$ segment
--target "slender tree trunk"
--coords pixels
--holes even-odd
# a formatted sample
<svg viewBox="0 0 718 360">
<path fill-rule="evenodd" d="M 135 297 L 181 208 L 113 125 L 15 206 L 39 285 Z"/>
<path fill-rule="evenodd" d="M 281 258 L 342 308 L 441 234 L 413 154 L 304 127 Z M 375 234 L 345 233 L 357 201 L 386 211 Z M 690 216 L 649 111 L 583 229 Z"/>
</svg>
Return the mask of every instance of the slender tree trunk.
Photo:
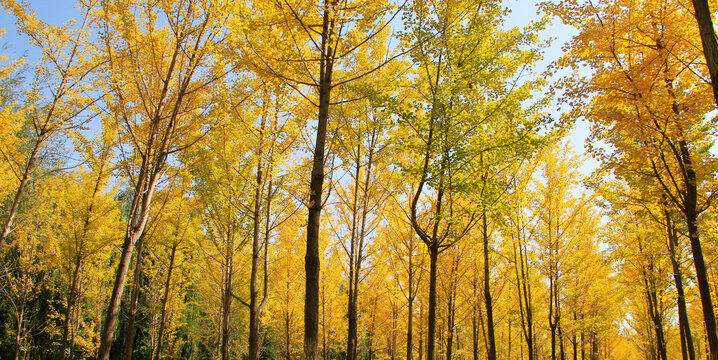
<svg viewBox="0 0 718 360">
<path fill-rule="evenodd" d="M 413 257 L 413 247 L 410 242 L 409 252 L 408 275 L 408 285 L 409 293 L 407 311 L 408 311 L 407 318 L 407 337 L 406 360 L 413 360 L 413 304 L 414 300 Z"/>
<path fill-rule="evenodd" d="M 285 360 L 291 360 L 291 340 L 290 327 L 292 315 L 293 312 L 290 312 L 289 308 L 290 300 L 289 294 L 290 284 L 290 271 L 287 267 L 286 281 L 285 308 L 284 314 L 285 316 L 284 320 L 285 330 L 285 350 L 286 348 L 285 356 Z"/>
<path fill-rule="evenodd" d="M 180 243 L 173 244 L 171 251 L 167 277 L 165 282 L 161 313 L 160 318 L 160 324 L 157 339 L 158 337 L 157 344 L 153 358 L 155 360 L 159 360 L 162 353 L 162 348 L 164 333 L 166 325 L 167 311 L 168 306 L 169 294 L 171 282 L 171 278 L 174 266 L 176 252 L 178 247 Z"/>
<path fill-rule="evenodd" d="M 424 306 L 422 301 L 420 304 L 420 315 L 419 319 L 420 321 L 419 325 L 420 329 L 419 340 L 419 353 L 418 360 L 423 360 L 423 353 L 424 345 L 423 347 L 424 331 L 423 323 L 424 315 Z"/>
<path fill-rule="evenodd" d="M 676 287 L 680 337 L 681 337 L 682 354 L 683 360 L 695 360 L 695 351 L 688 317 L 682 278 L 682 272 L 677 258 L 676 249 L 678 238 L 672 219 L 668 210 L 664 208 L 664 212 L 668 237 L 668 246 L 673 272 L 674 282 Z"/>
<path fill-rule="evenodd" d="M 490 287 L 490 274 L 489 251 L 489 241 L 486 210 L 484 207 L 483 212 L 482 229 L 483 241 L 484 263 L 484 295 L 487 318 L 487 331 L 489 345 L 488 349 L 487 358 L 490 360 L 496 360 L 496 348 L 493 313 L 493 308 Z"/>
<path fill-rule="evenodd" d="M 138 301 L 141 288 L 142 266 L 143 259 L 144 233 L 137 242 L 137 255 L 133 278 L 133 285 L 131 298 L 129 306 L 130 306 L 127 334 L 125 339 L 124 348 L 124 360 L 131 360 L 133 353 L 135 340 L 136 328 L 135 322 L 138 309 Z"/>
<path fill-rule="evenodd" d="M 2 250 L 11 231 L 14 220 L 17 214 L 20 202 L 35 166 L 35 163 L 42 143 L 44 139 L 44 135 L 42 133 L 36 140 L 34 146 L 24 170 L 22 176 L 11 205 L 7 217 L 4 222 L 2 232 L 0 235 L 0 251 Z"/>
<path fill-rule="evenodd" d="M 288 312 L 285 317 L 285 331 L 286 329 L 285 336 L 285 360 L 291 360 L 291 350 L 290 335 L 289 331 L 290 319 Z"/>
<path fill-rule="evenodd" d="M 705 58 L 709 70 L 714 97 L 718 104 L 718 43 L 716 40 L 716 36 L 712 21 L 708 0 L 692 0 L 693 5 L 701 39 Z M 714 359 L 716 357 L 710 356 Z"/>
<path fill-rule="evenodd" d="M 107 154 L 104 148 L 100 158 L 101 160 L 93 190 L 84 220 L 83 229 L 80 240 L 76 238 L 76 243 L 75 266 L 73 270 L 72 280 L 67 301 L 67 308 L 66 310 L 62 344 L 61 349 L 62 359 L 65 359 L 65 353 L 68 346 L 70 347 L 70 359 L 74 359 L 75 331 L 73 331 L 68 345 L 68 336 L 71 331 L 71 319 L 74 310 L 78 318 L 80 312 L 78 303 L 78 299 L 81 299 L 80 292 L 80 273 L 84 255 L 84 244 L 85 238 L 89 230 L 96 196 L 100 190 L 100 186 L 102 182 Z"/>
<path fill-rule="evenodd" d="M 347 310 L 347 350 L 346 354 L 347 360 L 355 360 L 357 355 L 357 302 L 358 296 L 356 296 L 357 286 L 355 274 L 358 270 L 356 264 L 356 254 L 359 250 L 357 244 L 358 198 L 360 182 L 359 181 L 361 165 L 361 145 L 358 144 L 355 164 L 354 185 L 354 190 L 352 206 L 352 219 L 349 250 L 349 279 Z"/>
<path fill-rule="evenodd" d="M 15 342 L 14 360 L 18 360 L 23 346 L 22 346 L 26 336 L 25 333 L 25 306 L 27 298 L 28 290 L 28 282 L 29 274 L 25 274 L 23 281 L 22 289 L 22 293 L 18 300 L 19 305 L 16 314 Z"/>
<path fill-rule="evenodd" d="M 434 360 L 435 352 L 436 317 L 436 292 L 437 272 L 438 250 L 438 246 L 429 246 L 430 262 L 429 295 L 428 323 L 427 336 L 427 360 Z"/>
<path fill-rule="evenodd" d="M 77 300 L 73 312 L 73 316 L 71 330 L 71 334 L 69 342 L 70 345 L 69 350 L 69 359 L 74 360 L 75 356 L 75 350 L 76 336 L 79 330 L 80 320 L 82 312 L 81 311 L 81 306 L 77 304 Z M 78 291 L 76 297 L 76 299 L 82 299 L 83 294 L 82 291 L 82 286 L 78 286 Z"/>
<path fill-rule="evenodd" d="M 578 360 L 578 342 L 577 333 L 575 329 L 572 332 L 572 341 L 571 339 L 572 345 L 572 354 L 573 352 L 572 359 L 574 360 Z M 574 323 L 577 323 L 578 317 L 576 313 L 574 311 L 573 316 Z"/>
<path fill-rule="evenodd" d="M 391 330 L 391 360 L 396 360 L 396 331 L 398 324 L 399 313 L 399 309 L 397 308 L 396 304 L 391 304 L 391 323 L 392 321 Z"/>
<path fill-rule="evenodd" d="M 472 350 L 473 360 L 478 360 L 479 358 L 478 354 L 479 342 L 479 334 L 477 314 L 476 306 L 474 306 L 472 314 Z"/>
<path fill-rule="evenodd" d="M 321 314 L 322 336 L 322 356 L 323 360 L 328 360 L 328 356 L 327 335 L 330 330 L 327 325 L 326 314 L 326 298 L 325 300 L 326 292 L 326 283 L 324 278 L 322 278 L 321 285 L 322 288 L 321 293 Z"/>
<path fill-rule="evenodd" d="M 549 324 L 551 335 L 551 359 L 556 360 L 556 340 L 557 322 L 555 319 L 553 303 L 553 291 L 554 289 L 553 282 L 550 282 L 550 299 L 549 320 Z"/>
<path fill-rule="evenodd" d="M 261 247 L 260 240 L 261 211 L 262 193 L 264 188 L 263 167 L 263 159 L 266 118 L 267 116 L 268 98 L 266 95 L 263 104 L 264 108 L 259 131 L 259 143 L 256 152 L 257 161 L 253 216 L 252 256 L 250 276 L 249 337 L 249 360 L 259 360 L 260 339 L 259 332 L 259 300 L 258 275 L 260 264 Z"/>
<path fill-rule="evenodd" d="M 565 360 L 565 354 L 564 341 L 563 330 L 561 325 L 559 322 L 558 330 L 559 340 L 560 358 L 561 360 Z"/>
<path fill-rule="evenodd" d="M 332 43 L 333 20 L 329 18 L 333 9 L 329 1 L 325 0 L 322 26 L 319 86 L 319 97 L 318 118 L 315 149 L 314 150 L 310 186 L 310 191 L 308 208 L 307 237 L 305 261 L 305 277 L 304 338 L 304 360 L 316 360 L 318 356 L 319 274 L 320 268 L 319 245 L 320 218 L 322 207 L 324 172 L 325 149 L 332 81 L 334 51 Z"/>
<path fill-rule="evenodd" d="M 452 292 L 449 296 L 448 310 L 447 329 L 448 332 L 446 346 L 446 360 L 452 360 L 453 352 L 454 328 L 455 307 L 453 289 Z M 454 285 L 449 285 L 452 287 Z"/>
<path fill-rule="evenodd" d="M 81 260 L 82 256 L 78 252 L 75 259 L 75 265 L 73 271 L 72 279 L 67 299 L 67 307 L 65 313 L 65 317 L 63 325 L 63 335 L 61 348 L 60 350 L 62 359 L 66 359 L 66 351 L 68 347 L 73 348 L 74 346 L 74 341 L 69 343 L 69 339 L 71 330 L 71 319 L 78 295 L 79 279 L 80 269 L 82 261 Z"/>
<path fill-rule="evenodd" d="M 518 257 L 516 246 L 514 244 L 514 260 L 519 300 L 522 330 L 523 335 L 526 343 L 529 360 L 534 360 L 533 322 L 532 300 L 531 298 L 530 279 L 527 271 L 528 263 L 521 242 L 518 243 Z M 517 231 L 517 239 L 521 237 L 521 233 Z"/>
<path fill-rule="evenodd" d="M 648 289 L 647 294 L 649 305 L 649 310 L 655 332 L 656 350 L 661 360 L 667 360 L 666 342 L 664 334 L 662 317 L 660 313 L 660 309 L 658 307 L 658 303 L 657 294 L 654 287 Z"/>
<path fill-rule="evenodd" d="M 227 242 L 225 252 L 225 264 L 224 268 L 225 272 L 222 299 L 221 332 L 221 360 L 231 360 L 229 347 L 230 343 L 230 326 L 233 280 L 233 269 L 234 251 L 233 236 L 228 230 L 227 237 Z"/>
<path fill-rule="evenodd" d="M 598 345 L 596 337 L 596 331 L 592 332 L 592 348 L 591 353 L 592 351 L 591 358 L 593 360 L 598 360 Z"/>
</svg>

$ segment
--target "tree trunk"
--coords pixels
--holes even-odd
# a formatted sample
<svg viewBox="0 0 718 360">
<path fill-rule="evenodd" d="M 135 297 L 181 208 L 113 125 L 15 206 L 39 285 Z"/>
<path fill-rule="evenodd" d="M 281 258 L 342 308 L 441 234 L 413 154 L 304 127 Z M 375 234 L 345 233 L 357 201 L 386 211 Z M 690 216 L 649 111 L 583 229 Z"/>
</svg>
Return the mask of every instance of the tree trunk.
<svg viewBox="0 0 718 360">
<path fill-rule="evenodd" d="M 158 338 L 157 344 L 153 358 L 155 360 L 159 360 L 161 355 L 164 333 L 166 325 L 167 311 L 171 281 L 172 272 L 174 267 L 175 258 L 177 247 L 179 246 L 179 242 L 173 245 L 171 251 L 167 277 L 165 282 L 161 313 L 160 318 L 160 325 L 157 338 Z"/>
<path fill-rule="evenodd" d="M 406 356 L 406 360 L 413 360 L 413 307 L 414 297 L 413 290 L 414 286 L 413 281 L 413 246 L 410 245 L 409 259 L 408 270 L 408 282 L 409 294 L 407 310 L 408 310 L 407 327 L 407 341 Z"/>
<path fill-rule="evenodd" d="M 221 321 L 221 360 L 231 360 L 229 347 L 230 343 L 230 322 L 232 297 L 233 273 L 233 263 L 234 251 L 233 236 L 228 230 L 227 237 L 227 242 L 225 252 L 225 264 L 224 268 L 225 272 L 223 290 Z"/>
<path fill-rule="evenodd" d="M 718 43 L 716 40 L 716 36 L 712 21 L 708 0 L 692 0 L 693 5 L 695 12 L 695 17 L 697 21 L 702 43 L 704 54 L 710 75 L 712 88 L 717 105 L 718 103 Z M 711 354 L 714 355 L 712 349 Z M 712 356 L 713 360 L 716 357 Z"/>
<path fill-rule="evenodd" d="M 138 301 L 141 288 L 142 267 L 143 255 L 144 233 L 137 242 L 137 255 L 133 278 L 133 283 L 132 294 L 129 306 L 130 306 L 127 335 L 125 339 L 124 348 L 124 360 L 131 360 L 133 354 L 136 330 L 135 322 L 138 309 Z"/>
<path fill-rule="evenodd" d="M 74 348 L 74 341 L 70 343 L 69 339 L 71 330 L 71 319 L 78 295 L 79 279 L 80 269 L 82 261 L 81 260 L 82 256 L 78 253 L 75 259 L 75 265 L 73 271 L 72 279 L 67 299 L 67 307 L 65 313 L 65 317 L 63 325 L 63 335 L 61 349 L 60 351 L 62 359 L 66 359 L 66 351 L 69 346 L 72 353 L 72 348 Z"/>
<path fill-rule="evenodd" d="M 453 288 L 452 293 L 449 295 L 447 327 L 448 332 L 446 346 L 447 346 L 446 351 L 446 360 L 452 360 L 453 351 L 454 329 L 455 305 L 454 300 Z M 452 287 L 454 285 L 449 285 Z"/>
<path fill-rule="evenodd" d="M 19 207 L 20 202 L 25 189 L 28 183 L 32 172 L 42 143 L 44 139 L 44 135 L 42 134 L 37 138 L 34 146 L 24 170 L 22 177 L 15 194 L 6 219 L 3 225 L 3 229 L 0 235 L 0 251 L 2 250 L 6 242 L 7 238 L 12 230 L 12 226 Z"/>
<path fill-rule="evenodd" d="M 257 161 L 253 216 L 252 253 L 250 284 L 249 329 L 249 360 L 259 360 L 260 337 L 259 334 L 259 300 L 258 275 L 260 264 L 261 241 L 260 236 L 261 212 L 262 193 L 264 188 L 263 167 L 263 152 L 268 102 L 268 96 L 265 96 L 263 103 L 264 108 L 259 131 L 259 141 L 256 153 Z"/>
<path fill-rule="evenodd" d="M 436 292 L 437 272 L 438 250 L 438 246 L 429 246 L 430 262 L 429 295 L 428 323 L 427 336 L 427 349 L 426 360 L 434 360 L 435 352 L 436 315 Z"/>
<path fill-rule="evenodd" d="M 357 352 L 357 302 L 358 298 L 357 293 L 357 286 L 355 274 L 358 271 L 356 261 L 358 256 L 355 255 L 359 250 L 357 246 L 358 196 L 360 183 L 359 181 L 361 165 L 361 145 L 358 145 L 356 157 L 355 161 L 354 190 L 352 206 L 352 219 L 349 249 L 349 265 L 347 315 L 347 345 L 346 356 L 347 360 L 356 360 Z"/>
<path fill-rule="evenodd" d="M 307 237 L 305 261 L 305 278 L 304 335 L 304 360 L 315 360 L 319 357 L 318 350 L 319 274 L 320 268 L 319 245 L 320 218 L 322 207 L 324 172 L 325 148 L 329 111 L 330 98 L 332 87 L 332 79 L 334 52 L 331 46 L 332 42 L 333 20 L 330 19 L 330 14 L 333 10 L 329 1 L 324 1 L 324 7 L 321 40 L 318 119 L 315 147 L 314 151 L 310 184 L 310 191 L 308 208 Z"/>
<path fill-rule="evenodd" d="M 679 144 L 682 162 L 685 164 L 686 189 L 686 193 L 684 201 L 684 213 L 690 242 L 693 255 L 694 263 L 704 318 L 704 321 L 710 353 L 710 360 L 718 360 L 718 334 L 716 331 L 716 321 L 710 291 L 710 285 L 707 276 L 707 271 L 700 241 L 697 220 L 698 215 L 697 208 L 698 192 L 696 174 L 693 168 L 688 146 L 685 140 L 680 140 Z"/>
<path fill-rule="evenodd" d="M 149 217 L 150 206 L 157 181 L 166 155 L 161 155 L 156 161 L 153 169 L 149 170 L 149 151 L 146 151 L 135 188 L 131 209 L 126 229 L 126 233 L 111 295 L 100 340 L 100 345 L 98 351 L 98 360 L 109 360 L 109 355 L 124 290 L 128 271 L 136 243 L 142 236 Z"/>
<path fill-rule="evenodd" d="M 487 358 L 490 360 L 496 360 L 496 349 L 494 325 L 493 312 L 493 308 L 490 289 L 489 246 L 489 241 L 487 221 L 487 214 L 485 208 L 483 210 L 483 221 L 482 226 L 484 261 L 484 297 L 487 316 L 487 321 L 488 349 Z"/>
<path fill-rule="evenodd" d="M 664 212 L 668 237 L 668 246 L 673 272 L 674 282 L 676 287 L 680 337 L 681 337 L 682 356 L 683 360 L 695 360 L 695 351 L 688 317 L 682 278 L 682 272 L 677 258 L 676 247 L 678 244 L 678 237 L 669 212 L 665 207 Z"/>
<path fill-rule="evenodd" d="M 424 315 L 424 306 L 422 301 L 420 304 L 420 315 L 419 319 L 420 321 L 419 325 L 420 329 L 419 340 L 419 345 L 418 350 L 419 348 L 418 360 L 423 360 L 423 353 L 424 345 L 423 347 L 424 331 L 423 323 Z"/>
<path fill-rule="evenodd" d="M 25 323 L 25 307 L 27 298 L 28 290 L 28 282 L 29 274 L 24 274 L 24 278 L 22 288 L 22 294 L 18 300 L 18 308 L 16 314 L 15 342 L 14 360 L 18 360 L 19 359 L 22 347 L 22 343 L 24 342 L 26 336 L 24 327 Z"/>
</svg>

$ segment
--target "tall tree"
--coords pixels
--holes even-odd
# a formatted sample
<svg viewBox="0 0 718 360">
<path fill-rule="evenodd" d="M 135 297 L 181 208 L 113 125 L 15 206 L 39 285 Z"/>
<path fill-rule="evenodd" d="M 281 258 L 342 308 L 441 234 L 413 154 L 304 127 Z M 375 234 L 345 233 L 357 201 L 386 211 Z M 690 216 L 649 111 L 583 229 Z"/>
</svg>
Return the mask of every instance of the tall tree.
<svg viewBox="0 0 718 360">
<path fill-rule="evenodd" d="M 681 6 L 675 1 L 647 1 L 637 2 L 616 0 L 599 6 L 562 3 L 548 8 L 569 24 L 580 26 L 583 30 L 570 42 L 569 51 L 560 62 L 565 65 L 590 64 L 593 71 L 591 77 L 567 79 L 561 84 L 567 90 L 565 100 L 574 107 L 567 117 L 585 116 L 594 126 L 592 138 L 611 145 L 611 149 L 592 147 L 593 151 L 608 169 L 622 179 L 638 173 L 647 173 L 658 183 L 671 206 L 682 214 L 691 247 L 711 359 L 718 359 L 718 336 L 707 268 L 700 236 L 699 216 L 710 206 L 715 187 L 714 181 L 715 157 L 707 150 L 713 140 L 709 134 L 715 126 L 705 120 L 705 114 L 713 108 L 711 94 L 706 87 L 696 86 L 703 81 L 699 72 L 693 70 L 700 55 L 694 45 L 697 41 L 693 19 L 688 13 L 670 10 Z"/>
<path fill-rule="evenodd" d="M 89 40 L 91 36 L 91 27 L 93 20 L 91 13 L 97 4 L 97 0 L 86 2 L 80 5 L 81 17 L 80 25 L 76 28 L 65 26 L 56 26 L 40 21 L 34 11 L 25 3 L 18 3 L 13 0 L 5 0 L 1 3 L 8 12 L 13 13 L 17 23 L 19 32 L 29 38 L 29 42 L 42 53 L 43 57 L 35 67 L 35 79 L 24 96 L 25 103 L 19 113 L 11 116 L 11 108 L 4 108 L 8 113 L 3 116 L 3 128 L 20 130 L 16 122 L 22 121 L 28 130 L 27 145 L 23 150 L 11 147 L 18 142 L 12 140 L 13 134 L 2 134 L 8 141 L 4 141 L 0 148 L 3 156 L 3 162 L 7 162 L 17 180 L 13 185 L 13 198 L 9 208 L 4 211 L 0 236 L 0 249 L 1 251 L 13 229 L 13 224 L 18 212 L 23 195 L 29 183 L 34 179 L 36 170 L 50 139 L 58 137 L 62 133 L 83 125 L 91 116 L 88 110 L 98 99 L 87 80 L 91 72 L 102 63 L 101 59 L 94 57 Z"/>
<path fill-rule="evenodd" d="M 316 94 L 302 94 L 316 109 L 317 120 L 307 205 L 308 209 L 305 266 L 305 358 L 309 360 L 317 359 L 319 339 L 319 277 L 320 263 L 319 248 L 320 218 L 324 201 L 325 165 L 330 109 L 341 100 L 332 100 L 332 90 L 355 81 L 390 60 L 385 58 L 367 69 L 352 69 L 350 64 L 353 54 L 364 49 L 368 40 L 388 28 L 384 16 L 389 7 L 386 1 L 367 3 L 359 1 L 340 1 L 325 0 L 318 9 L 312 1 L 298 1 L 268 4 L 263 13 L 266 19 L 273 19 L 260 26 L 270 26 L 275 30 L 269 32 L 277 38 L 259 37 L 257 33 L 250 35 L 257 41 L 250 44 L 258 55 L 255 62 L 259 68 L 284 80 L 295 89 L 308 88 Z M 257 50 L 259 42 L 265 44 L 264 51 L 271 52 L 281 49 L 287 52 L 278 56 L 268 56 Z M 274 18 L 284 26 L 274 27 Z M 287 43 L 286 38 L 293 39 Z"/>
<path fill-rule="evenodd" d="M 713 94 L 716 104 L 718 104 L 718 44 L 712 18 L 710 7 L 708 0 L 692 0 L 695 19 L 696 19 L 702 44 L 704 56 L 709 73 Z"/>
<path fill-rule="evenodd" d="M 208 86 L 223 75 L 221 67 L 211 67 L 214 60 L 210 51 L 221 35 L 219 31 L 224 21 L 222 2 L 179 0 L 163 2 L 142 2 L 129 6 L 122 2 L 104 2 L 98 15 L 104 28 L 103 37 L 107 64 L 103 69 L 103 80 L 111 97 L 105 102 L 117 122 L 124 142 L 121 146 L 121 153 L 125 154 L 126 174 L 133 189 L 126 232 L 101 338 L 101 343 L 97 358 L 107 360 L 109 356 L 127 274 L 135 244 L 145 230 L 155 190 L 168 166 L 170 156 L 184 150 L 199 139 L 204 125 L 197 116 L 209 107 Z M 142 14 L 146 18 L 136 19 L 135 14 Z"/>
<path fill-rule="evenodd" d="M 484 200 L 480 194 L 472 198 L 469 193 L 489 194 L 480 183 L 481 173 L 503 161 L 509 162 L 515 156 L 503 155 L 488 156 L 488 152 L 515 146 L 519 154 L 534 140 L 532 132 L 539 121 L 521 110 L 520 103 L 538 83 L 529 81 L 519 84 L 515 77 L 538 56 L 534 48 L 536 38 L 534 33 L 541 25 L 534 24 L 525 29 L 502 30 L 499 25 L 506 14 L 506 9 L 495 1 L 483 1 L 478 4 L 452 1 L 432 2 L 415 1 L 406 17 L 404 40 L 418 72 L 412 85 L 415 90 L 411 105 L 407 105 L 398 113 L 410 139 L 404 143 L 418 156 L 407 169 L 416 185 L 411 201 L 411 221 L 413 228 L 426 245 L 430 258 L 427 346 L 427 360 L 433 360 L 435 356 L 436 319 L 436 284 L 438 255 L 465 235 L 477 222 Z M 490 346 L 489 359 L 496 359 L 496 348 Z"/>
</svg>

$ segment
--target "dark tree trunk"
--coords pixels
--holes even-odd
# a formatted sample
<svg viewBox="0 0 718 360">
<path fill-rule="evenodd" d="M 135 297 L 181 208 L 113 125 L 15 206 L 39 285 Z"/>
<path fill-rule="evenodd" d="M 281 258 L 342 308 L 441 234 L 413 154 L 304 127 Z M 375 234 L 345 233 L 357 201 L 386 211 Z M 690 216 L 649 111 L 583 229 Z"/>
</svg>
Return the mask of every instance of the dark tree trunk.
<svg viewBox="0 0 718 360">
<path fill-rule="evenodd" d="M 472 314 L 472 355 L 473 360 L 478 360 L 479 358 L 478 350 L 479 346 L 479 331 L 476 306 L 475 305 Z"/>
<path fill-rule="evenodd" d="M 413 360 L 413 299 L 409 299 L 408 304 L 408 309 L 407 332 L 407 339 L 406 360 Z M 411 287 L 411 279 L 409 284 Z"/>
<path fill-rule="evenodd" d="M 264 188 L 263 165 L 263 158 L 266 122 L 268 102 L 268 96 L 265 96 L 263 103 L 264 108 L 259 131 L 259 142 L 256 151 L 257 163 L 253 213 L 252 254 L 250 277 L 249 329 L 249 360 L 259 360 L 260 345 L 259 326 L 260 306 L 259 301 L 258 276 L 260 264 L 261 248 L 261 239 L 260 234 L 262 193 Z"/>
<path fill-rule="evenodd" d="M 697 206 L 698 194 L 696 174 L 693 168 L 688 146 L 685 140 L 680 140 L 679 144 L 681 159 L 685 167 L 686 186 L 684 204 L 684 213 L 690 242 L 693 255 L 694 263 L 703 312 L 705 325 L 711 360 L 718 360 L 718 334 L 716 331 L 716 321 L 710 291 L 710 286 L 707 275 L 707 271 L 700 241 L 697 220 L 698 215 Z"/>
<path fill-rule="evenodd" d="M 560 354 L 560 358 L 561 360 L 565 360 L 565 354 L 564 341 L 563 330 L 560 324 L 559 324 L 558 328 L 559 342 Z"/>
<path fill-rule="evenodd" d="M 221 331 L 221 346 L 220 351 L 222 360 L 231 360 L 229 347 L 230 343 L 230 329 L 233 280 L 233 268 L 234 252 L 233 235 L 228 230 L 227 237 L 227 242 L 225 251 L 224 280 L 222 295 Z"/>
<path fill-rule="evenodd" d="M 693 5 L 695 12 L 695 17 L 697 21 L 702 43 L 704 54 L 710 75 L 712 88 L 717 105 L 718 103 L 718 43 L 716 40 L 716 36 L 712 21 L 708 0 L 692 0 Z M 712 357 L 715 360 L 715 355 L 711 349 Z"/>
<path fill-rule="evenodd" d="M 318 119 L 315 147 L 313 157 L 310 185 L 310 191 L 308 208 L 307 237 L 305 261 L 305 277 L 304 338 L 304 360 L 316 360 L 318 356 L 319 285 L 319 274 L 320 268 L 319 245 L 320 218 L 322 207 L 324 172 L 325 148 L 332 81 L 334 50 L 332 46 L 333 20 L 329 18 L 333 10 L 329 1 L 325 1 L 322 27 L 320 63 Z"/>
<path fill-rule="evenodd" d="M 361 165 L 361 145 L 358 144 L 355 165 L 354 186 L 354 190 L 352 206 L 352 220 L 349 249 L 349 265 L 347 315 L 347 347 L 346 354 L 347 360 L 355 360 L 357 355 L 357 295 L 357 288 L 355 273 L 358 271 L 356 261 L 356 252 L 358 252 L 357 245 L 357 229 L 358 205 L 359 181 Z"/>
<path fill-rule="evenodd" d="M 427 336 L 427 360 L 434 360 L 435 349 L 436 319 L 436 293 L 437 271 L 438 251 L 438 247 L 434 246 L 429 248 L 430 262 L 429 295 L 428 323 Z"/>
<path fill-rule="evenodd" d="M 454 292 L 452 288 L 450 295 L 449 296 L 447 320 L 447 333 L 446 352 L 446 360 L 452 360 L 453 351 L 454 329 L 455 305 Z M 453 288 L 453 283 L 450 287 Z"/>
<path fill-rule="evenodd" d="M 682 274 L 676 252 L 676 248 L 678 244 L 678 237 L 670 214 L 668 210 L 664 208 L 664 212 L 668 237 L 668 248 L 671 259 L 674 281 L 676 287 L 680 337 L 681 338 L 682 356 L 683 360 L 695 360 L 695 352 L 692 335 L 688 318 L 684 292 Z"/>
<path fill-rule="evenodd" d="M 493 308 L 490 287 L 490 274 L 489 251 L 489 241 L 487 221 L 487 214 L 484 207 L 482 218 L 483 217 L 482 227 L 484 260 L 484 297 L 487 316 L 487 322 L 488 348 L 487 358 L 490 360 L 496 360 L 496 350 L 495 335 L 493 313 Z"/>
</svg>

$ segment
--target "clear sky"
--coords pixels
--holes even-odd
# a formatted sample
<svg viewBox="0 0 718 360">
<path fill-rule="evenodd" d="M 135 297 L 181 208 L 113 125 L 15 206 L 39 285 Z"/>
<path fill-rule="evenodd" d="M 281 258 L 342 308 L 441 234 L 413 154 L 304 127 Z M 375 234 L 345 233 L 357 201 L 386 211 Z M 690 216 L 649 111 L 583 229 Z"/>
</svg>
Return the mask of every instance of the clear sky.
<svg viewBox="0 0 718 360">
<path fill-rule="evenodd" d="M 11 45 L 8 49 L 3 50 L 3 55 L 12 59 L 16 59 L 27 53 L 29 59 L 37 58 L 40 54 L 29 45 L 26 38 L 18 35 L 13 17 L 7 14 L 4 10 L 0 10 L 0 27 L 8 31 L 0 39 L 0 44 Z M 63 24 L 78 15 L 74 0 L 28 0 L 32 7 L 37 13 L 40 20 L 54 24 Z M 575 34 L 575 29 L 561 24 L 559 20 L 555 20 L 541 36 L 543 38 L 554 38 L 553 43 L 546 51 L 544 60 L 538 64 L 536 71 L 541 72 L 551 62 L 557 59 L 561 54 L 561 46 Z M 509 27 L 526 25 L 532 20 L 538 19 L 541 15 L 537 14 L 537 0 L 505 0 L 504 4 L 512 11 L 506 25 Z M 586 123 L 578 122 L 568 137 L 576 152 L 584 152 L 584 144 L 589 131 Z M 588 159 L 582 168 L 582 172 L 587 175 L 598 165 L 593 159 Z M 556 110 L 550 109 L 553 117 L 561 116 Z"/>
</svg>

